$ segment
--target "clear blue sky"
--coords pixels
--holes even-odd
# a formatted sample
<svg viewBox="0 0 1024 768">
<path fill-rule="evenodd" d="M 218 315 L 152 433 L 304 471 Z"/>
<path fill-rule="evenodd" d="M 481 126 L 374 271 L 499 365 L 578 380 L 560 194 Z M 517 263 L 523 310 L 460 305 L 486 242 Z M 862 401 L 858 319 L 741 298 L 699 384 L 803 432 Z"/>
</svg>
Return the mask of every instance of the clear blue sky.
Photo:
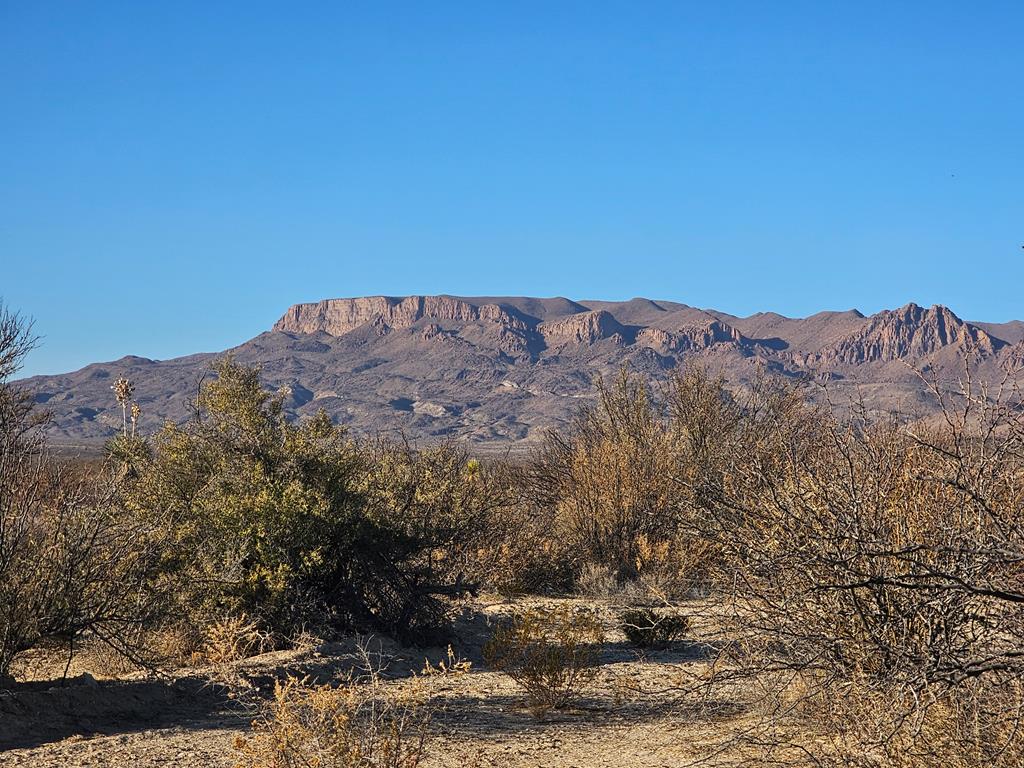
<svg viewBox="0 0 1024 768">
<path fill-rule="evenodd" d="M 57 372 L 130 353 L 159 358 L 225 348 L 265 330 L 290 303 L 336 296 L 423 293 L 566 295 L 575 298 L 659 297 L 741 314 L 770 309 L 792 315 L 856 307 L 867 313 L 913 301 L 948 304 L 964 318 L 1000 321 L 1024 317 L 1024 8 L 1021 2 L 327 2 L 0 2 L 0 297 L 33 318 L 45 341 L 24 372 Z"/>
</svg>

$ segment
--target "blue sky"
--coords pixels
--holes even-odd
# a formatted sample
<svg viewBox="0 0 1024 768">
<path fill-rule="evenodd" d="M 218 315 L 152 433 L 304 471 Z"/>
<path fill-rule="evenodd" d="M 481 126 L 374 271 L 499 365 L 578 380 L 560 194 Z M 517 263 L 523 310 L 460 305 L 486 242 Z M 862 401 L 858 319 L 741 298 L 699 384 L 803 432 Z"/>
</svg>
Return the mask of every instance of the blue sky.
<svg viewBox="0 0 1024 768">
<path fill-rule="evenodd" d="M 34 319 L 44 345 L 30 357 L 25 373 L 59 372 L 130 353 L 159 358 L 225 348 L 265 330 L 291 303 L 335 296 L 423 293 L 564 295 L 575 298 L 664 298 L 740 314 L 769 309 L 792 315 L 855 307 L 867 312 L 914 302 L 947 304 L 965 318 L 998 321 L 1024 317 L 1024 3 L 654 2 L 218 3 L 0 2 L 0 297 Z"/>
</svg>

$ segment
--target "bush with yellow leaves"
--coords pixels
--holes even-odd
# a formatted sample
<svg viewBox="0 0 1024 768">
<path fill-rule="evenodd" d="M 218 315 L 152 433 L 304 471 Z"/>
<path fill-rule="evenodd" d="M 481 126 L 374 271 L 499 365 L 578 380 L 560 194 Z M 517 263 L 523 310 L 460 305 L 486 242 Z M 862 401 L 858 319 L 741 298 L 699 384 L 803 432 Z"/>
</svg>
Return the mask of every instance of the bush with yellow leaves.
<svg viewBox="0 0 1024 768">
<path fill-rule="evenodd" d="M 484 661 L 492 668 L 507 674 L 525 691 L 531 708 L 537 715 L 568 706 L 597 675 L 600 646 L 604 639 L 604 628 L 593 613 L 562 606 L 551 610 L 536 608 L 521 613 L 499 627 L 483 649 Z"/>
<path fill-rule="evenodd" d="M 238 768 L 296 768 L 300 766 L 319 766 L 323 768 L 362 768 L 368 766 L 387 768 L 416 768 L 424 756 L 431 716 L 429 701 L 421 685 L 391 687 L 375 676 L 366 682 L 348 681 L 339 686 L 311 683 L 308 679 L 291 678 L 276 682 L 273 699 L 262 707 L 254 721 L 252 734 L 235 740 Z"/>
</svg>

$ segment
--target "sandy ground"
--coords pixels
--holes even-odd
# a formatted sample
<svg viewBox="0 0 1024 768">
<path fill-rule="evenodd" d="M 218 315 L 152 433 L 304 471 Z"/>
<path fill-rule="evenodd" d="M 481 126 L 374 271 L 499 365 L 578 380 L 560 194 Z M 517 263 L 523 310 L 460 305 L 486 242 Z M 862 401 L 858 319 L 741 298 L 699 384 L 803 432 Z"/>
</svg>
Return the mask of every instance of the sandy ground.
<svg viewBox="0 0 1024 768">
<path fill-rule="evenodd" d="M 473 663 L 469 673 L 444 678 L 432 684 L 441 708 L 435 719 L 426 765 L 440 767 L 556 766 L 563 768 L 594 766 L 680 767 L 710 754 L 718 723 L 742 716 L 741 708 L 727 701 L 703 701 L 671 689 L 681 669 L 694 672 L 707 663 L 696 644 L 688 643 L 642 656 L 615 630 L 615 612 L 607 605 L 588 603 L 605 621 L 610 633 L 602 649 L 600 676 L 573 708 L 537 719 L 527 708 L 520 689 L 505 676 L 485 670 L 479 662 L 480 648 L 493 618 L 517 607 L 500 601 L 481 601 L 468 607 L 457 625 L 455 651 Z M 95 681 L 88 677 L 71 678 L 64 686 L 54 681 L 34 681 L 0 698 L 0 766 L 101 766 L 215 768 L 234 765 L 233 739 L 248 732 L 250 716 L 226 699 L 222 690 L 208 684 L 209 670 L 183 670 L 170 680 L 130 679 Z M 235 666 L 268 690 L 274 678 L 292 673 L 327 680 L 350 665 L 355 642 L 351 639 L 301 651 L 274 652 L 240 662 Z M 385 652 L 395 657 L 387 672 L 396 678 L 390 685 L 408 685 L 408 672 L 423 668 L 424 657 L 441 660 L 445 649 L 410 650 L 381 639 Z"/>
</svg>

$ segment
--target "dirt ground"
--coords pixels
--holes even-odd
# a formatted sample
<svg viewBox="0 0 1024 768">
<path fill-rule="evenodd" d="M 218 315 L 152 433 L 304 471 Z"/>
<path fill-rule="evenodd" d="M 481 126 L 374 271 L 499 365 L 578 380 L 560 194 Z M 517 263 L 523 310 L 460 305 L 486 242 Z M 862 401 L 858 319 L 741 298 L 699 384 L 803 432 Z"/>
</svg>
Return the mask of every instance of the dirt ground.
<svg viewBox="0 0 1024 768">
<path fill-rule="evenodd" d="M 536 718 L 527 708 L 520 689 L 507 677 L 484 669 L 479 652 L 495 617 L 524 606 L 495 598 L 468 605 L 456 625 L 455 652 L 472 663 L 469 673 L 445 677 L 433 685 L 441 706 L 432 726 L 435 735 L 428 745 L 427 766 L 461 768 L 518 766 L 572 768 L 592 766 L 643 766 L 647 768 L 724 764 L 713 756 L 715 738 L 721 723 L 743 717 L 742 708 L 732 702 L 702 700 L 673 689 L 681 670 L 697 672 L 708 662 L 699 640 L 701 623 L 692 626 L 693 640 L 644 655 L 628 644 L 616 627 L 616 610 L 607 603 L 567 601 L 596 611 L 608 629 L 599 676 L 573 708 Z M 0 697 L 0 766 L 99 766 L 213 768 L 234 765 L 233 740 L 249 731 L 249 715 L 226 698 L 223 690 L 209 683 L 210 669 L 180 670 L 170 679 L 152 679 L 137 675 L 115 680 L 97 680 L 80 666 L 68 680 L 36 680 Z M 355 638 L 302 650 L 274 652 L 239 662 L 234 666 L 269 691 L 274 679 L 290 674 L 328 680 L 352 665 Z M 409 673 L 423 668 L 425 659 L 443 659 L 446 649 L 404 649 L 385 639 L 376 640 L 393 659 L 386 673 L 396 679 L 388 685 L 408 685 Z"/>
</svg>

